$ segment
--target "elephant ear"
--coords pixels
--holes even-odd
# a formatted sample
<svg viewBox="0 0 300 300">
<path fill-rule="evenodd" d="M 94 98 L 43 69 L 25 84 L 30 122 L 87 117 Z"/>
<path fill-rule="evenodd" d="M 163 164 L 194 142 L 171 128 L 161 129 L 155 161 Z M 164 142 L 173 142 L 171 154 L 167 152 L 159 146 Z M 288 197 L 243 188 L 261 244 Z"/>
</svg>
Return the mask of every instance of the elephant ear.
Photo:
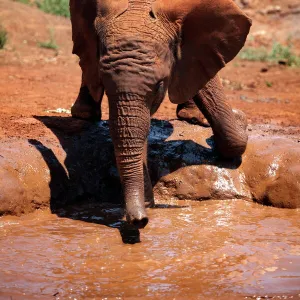
<svg viewBox="0 0 300 300">
<path fill-rule="evenodd" d="M 179 40 L 179 50 L 174 65 L 169 85 L 169 98 L 174 103 L 182 103 L 194 97 L 200 89 L 204 87 L 208 81 L 214 77 L 225 65 L 235 57 L 243 46 L 251 26 L 251 20 L 234 4 L 232 0 L 157 0 L 153 6 L 153 12 L 159 19 L 166 20 L 174 24 L 178 34 Z"/>
<path fill-rule="evenodd" d="M 79 56 L 80 60 L 80 65 L 82 69 L 82 84 L 88 87 L 90 93 L 95 101 L 99 101 L 103 94 L 103 87 L 99 72 L 99 37 L 96 28 L 99 24 L 103 22 L 105 18 L 112 18 L 120 14 L 126 10 L 128 6 L 128 0 L 70 0 L 70 9 L 72 28 L 73 49 L 73 53 Z"/>
</svg>

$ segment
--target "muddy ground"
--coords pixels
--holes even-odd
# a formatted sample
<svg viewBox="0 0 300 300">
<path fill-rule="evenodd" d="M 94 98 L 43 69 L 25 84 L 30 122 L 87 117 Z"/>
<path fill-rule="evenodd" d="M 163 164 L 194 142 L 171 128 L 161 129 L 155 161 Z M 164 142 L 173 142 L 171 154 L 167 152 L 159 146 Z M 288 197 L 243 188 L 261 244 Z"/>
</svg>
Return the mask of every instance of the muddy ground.
<svg viewBox="0 0 300 300">
<path fill-rule="evenodd" d="M 52 216 L 47 210 L 21 217 L 0 217 L 0 299 L 88 299 L 111 298 L 116 299 L 141 297 L 172 299 L 262 299 L 258 297 L 285 299 L 289 297 L 299 298 L 300 289 L 299 256 L 300 223 L 298 210 L 284 210 L 241 201 L 193 202 L 174 200 L 158 202 L 158 208 L 150 211 L 150 224 L 142 233 L 142 243 L 131 246 L 123 244 L 122 222 L 118 220 L 119 210 L 86 207 Z M 0 138 L 7 140 L 33 139 L 59 143 L 51 129 L 38 120 L 50 116 L 69 117 L 68 112 L 77 95 L 81 76 L 77 58 L 71 54 L 72 50 L 70 20 L 45 14 L 35 8 L 7 0 L 0 0 L 0 22 L 8 32 L 8 43 L 0 53 Z M 272 63 L 243 61 L 237 58 L 220 72 L 231 105 L 244 111 L 247 115 L 249 123 L 249 135 L 274 135 L 288 138 L 299 144 L 300 140 L 300 69 Z M 247 46 L 270 48 L 275 40 L 283 43 L 292 42 L 296 53 L 300 53 L 300 6 L 298 1 L 250 1 L 237 1 L 254 20 Z M 154 118 L 165 120 L 174 120 L 176 107 L 166 98 Z M 41 49 L 37 43 L 50 39 L 51 30 L 59 50 Z M 103 120 L 109 117 L 106 97 L 103 102 Z M 103 222 L 103 214 L 113 216 L 108 222 Z M 133 236 L 139 240 L 139 234 L 134 231 Z"/>
</svg>

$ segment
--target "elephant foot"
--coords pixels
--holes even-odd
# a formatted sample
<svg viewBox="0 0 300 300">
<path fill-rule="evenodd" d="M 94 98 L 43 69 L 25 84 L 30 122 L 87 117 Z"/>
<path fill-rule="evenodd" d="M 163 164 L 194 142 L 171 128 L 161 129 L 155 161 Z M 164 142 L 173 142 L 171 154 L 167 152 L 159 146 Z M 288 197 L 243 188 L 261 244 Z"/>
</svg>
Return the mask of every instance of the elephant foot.
<svg viewBox="0 0 300 300">
<path fill-rule="evenodd" d="M 193 100 L 190 100 L 186 102 L 177 106 L 176 114 L 177 114 L 177 119 L 186 121 L 191 124 L 194 124 L 206 127 L 210 126 L 207 120 L 197 106 Z"/>
<path fill-rule="evenodd" d="M 146 200 L 145 203 L 145 207 L 148 208 L 153 208 L 155 205 L 154 199 L 150 199 L 152 200 Z"/>
<path fill-rule="evenodd" d="M 247 144 L 248 138 L 247 132 L 247 128 L 248 122 L 245 113 L 237 109 L 232 110 L 234 116 L 236 120 L 236 124 L 232 128 L 230 135 L 224 133 L 218 134 L 214 134 L 214 137 L 218 151 L 224 158 L 232 158 L 239 157 L 245 152 Z"/>
<path fill-rule="evenodd" d="M 148 208 L 153 208 L 155 205 L 153 190 L 153 188 L 150 179 L 149 175 L 146 176 L 149 178 L 145 178 L 144 188 L 145 196 L 145 207 Z"/>
<path fill-rule="evenodd" d="M 71 109 L 71 111 L 72 117 L 91 121 L 100 121 L 101 119 L 101 111 L 100 104 L 95 102 L 91 95 L 90 94 L 88 89 L 85 85 L 84 86 L 80 88 L 80 90 L 79 94 L 74 104 Z"/>
</svg>

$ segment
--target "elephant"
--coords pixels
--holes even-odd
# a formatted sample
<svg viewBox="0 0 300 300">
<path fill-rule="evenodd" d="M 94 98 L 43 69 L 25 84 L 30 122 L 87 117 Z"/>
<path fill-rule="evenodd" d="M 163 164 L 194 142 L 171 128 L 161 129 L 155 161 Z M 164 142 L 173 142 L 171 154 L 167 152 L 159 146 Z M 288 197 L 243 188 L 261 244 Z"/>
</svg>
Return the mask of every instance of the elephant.
<svg viewBox="0 0 300 300">
<path fill-rule="evenodd" d="M 108 98 L 109 108 L 109 126 L 114 148 L 117 165 L 123 189 L 127 222 L 136 228 L 144 228 L 148 222 L 146 208 L 155 205 L 151 182 L 147 167 L 147 139 L 150 127 L 151 116 L 156 112 L 168 91 L 170 101 L 180 106 L 192 101 L 204 115 L 212 128 L 217 150 L 225 157 L 241 156 L 245 150 L 248 138 L 241 118 L 237 118 L 226 100 L 223 88 L 218 73 L 225 65 L 235 57 L 244 45 L 251 26 L 251 21 L 232 0 L 70 0 L 73 47 L 73 53 L 77 55 L 82 72 L 82 79 L 80 91 L 71 111 L 73 117 L 88 119 L 101 119 L 101 101 L 105 91 Z"/>
</svg>

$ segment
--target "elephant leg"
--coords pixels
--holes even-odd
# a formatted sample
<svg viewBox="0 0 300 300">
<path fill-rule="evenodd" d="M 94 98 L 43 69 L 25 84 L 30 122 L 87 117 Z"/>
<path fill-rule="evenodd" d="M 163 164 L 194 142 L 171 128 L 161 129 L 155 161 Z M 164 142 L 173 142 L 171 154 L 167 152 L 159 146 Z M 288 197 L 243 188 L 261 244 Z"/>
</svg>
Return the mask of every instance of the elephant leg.
<svg viewBox="0 0 300 300">
<path fill-rule="evenodd" d="M 238 109 L 232 109 L 232 111 L 234 115 L 239 127 L 245 130 L 247 129 L 248 123 L 246 114 L 242 111 Z"/>
<path fill-rule="evenodd" d="M 144 147 L 143 154 L 143 163 L 144 181 L 144 187 L 145 203 L 145 207 L 152 207 L 155 205 L 154 201 L 154 197 L 152 183 L 149 175 L 148 168 L 147 157 L 148 159 L 148 143 L 146 142 Z"/>
<path fill-rule="evenodd" d="M 101 104 L 102 96 L 99 100 L 99 102 L 96 102 L 91 95 L 87 86 L 82 79 L 81 89 L 80 87 L 79 93 L 76 100 L 71 109 L 71 111 L 72 117 L 86 120 L 95 121 L 100 121 L 101 119 Z"/>
<path fill-rule="evenodd" d="M 193 100 L 190 100 L 184 103 L 180 104 L 177 105 L 177 107 L 176 114 L 178 119 L 181 120 L 187 121 L 188 123 L 195 124 L 203 126 L 208 127 L 210 126 L 208 122 Z"/>
<path fill-rule="evenodd" d="M 227 102 L 223 86 L 218 75 L 209 81 L 203 89 L 201 89 L 193 99 L 198 107 L 207 119 L 213 130 L 216 147 L 220 154 L 226 157 L 234 157 L 242 155 L 246 148 L 248 137 L 246 132 L 247 122 L 245 114 L 237 110 L 233 110 Z"/>
</svg>

